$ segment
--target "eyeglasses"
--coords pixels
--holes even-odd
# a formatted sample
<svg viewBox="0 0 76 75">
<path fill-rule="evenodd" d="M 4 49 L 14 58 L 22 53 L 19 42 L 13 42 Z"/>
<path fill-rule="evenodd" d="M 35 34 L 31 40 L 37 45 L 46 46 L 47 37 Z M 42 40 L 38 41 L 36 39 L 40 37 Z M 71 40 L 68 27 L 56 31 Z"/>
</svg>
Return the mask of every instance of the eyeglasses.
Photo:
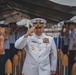
<svg viewBox="0 0 76 75">
<path fill-rule="evenodd" d="M 34 27 L 37 29 L 41 29 L 43 27 Z"/>
</svg>

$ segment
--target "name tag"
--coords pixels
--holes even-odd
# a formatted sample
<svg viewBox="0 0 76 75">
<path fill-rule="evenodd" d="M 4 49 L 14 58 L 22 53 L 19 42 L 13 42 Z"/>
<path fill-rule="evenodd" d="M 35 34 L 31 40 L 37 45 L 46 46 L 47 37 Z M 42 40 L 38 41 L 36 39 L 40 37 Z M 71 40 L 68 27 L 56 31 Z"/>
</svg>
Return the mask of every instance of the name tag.
<svg viewBox="0 0 76 75">
<path fill-rule="evenodd" d="M 32 41 L 34 43 L 38 43 L 36 41 Z"/>
<path fill-rule="evenodd" d="M 33 43 L 37 43 L 38 42 L 34 39 L 31 39 L 32 44 Z"/>
</svg>

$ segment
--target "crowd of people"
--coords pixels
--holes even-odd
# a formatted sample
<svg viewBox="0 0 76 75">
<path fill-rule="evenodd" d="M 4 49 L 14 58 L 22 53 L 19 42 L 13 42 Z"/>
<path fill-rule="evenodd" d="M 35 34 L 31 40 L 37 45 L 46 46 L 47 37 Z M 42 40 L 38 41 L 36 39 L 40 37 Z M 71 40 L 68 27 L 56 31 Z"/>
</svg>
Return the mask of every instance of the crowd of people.
<svg viewBox="0 0 76 75">
<path fill-rule="evenodd" d="M 63 27 L 62 27 L 61 36 L 60 36 L 60 40 L 62 42 L 62 40 L 64 40 L 63 46 L 64 45 L 64 47 L 63 50 L 62 50 L 64 54 L 67 54 L 68 57 L 68 75 L 72 75 L 72 68 L 75 62 L 76 62 L 76 20 L 72 20 L 72 21 L 66 21 L 66 22 L 65 21 Z M 62 48 L 60 47 L 61 43 L 59 42 L 60 45 L 59 46 L 59 48 Z M 61 40 L 61 39 L 63 39 Z"/>
<path fill-rule="evenodd" d="M 19 49 L 23 49 L 23 47 L 25 51 L 26 49 L 26 56 L 25 61 L 23 67 L 22 74 L 25 75 L 31 75 L 29 74 L 36 75 L 55 75 L 57 66 L 57 51 L 55 42 L 53 38 L 54 37 L 49 36 L 44 33 L 44 26 L 45 26 L 47 21 L 45 19 L 39 18 L 35 18 L 30 21 L 31 26 L 32 27 L 28 29 L 27 27 L 23 26 L 18 26 L 17 27 L 16 22 L 12 22 L 8 24 L 0 24 L 0 62 L 1 60 L 0 65 L 0 74 L 5 75 L 5 61 L 6 63 L 7 59 L 10 59 L 11 61 L 13 60 L 13 56 L 17 53 Z M 61 41 L 62 37 L 64 37 L 64 49 L 62 50 L 64 54 L 67 54 L 69 60 L 68 65 L 68 75 L 72 75 L 71 73 L 73 64 L 76 62 L 76 25 L 75 21 L 66 21 L 68 22 L 64 22 L 64 26 L 62 27 L 61 36 L 59 38 L 61 39 L 58 41 Z M 60 42 L 58 43 L 61 45 Z M 33 33 L 32 34 L 32 35 L 29 34 Z M 59 48 L 61 48 L 60 46 Z"/>
<path fill-rule="evenodd" d="M 28 28 L 24 26 L 19 26 L 15 23 L 17 22 L 11 22 L 8 24 L 0 24 L 0 74 L 5 75 L 5 64 L 8 59 L 11 59 L 9 60 L 13 61 L 13 56 L 17 53 L 18 49 L 17 50 L 14 46 L 16 40 L 27 32 Z"/>
</svg>

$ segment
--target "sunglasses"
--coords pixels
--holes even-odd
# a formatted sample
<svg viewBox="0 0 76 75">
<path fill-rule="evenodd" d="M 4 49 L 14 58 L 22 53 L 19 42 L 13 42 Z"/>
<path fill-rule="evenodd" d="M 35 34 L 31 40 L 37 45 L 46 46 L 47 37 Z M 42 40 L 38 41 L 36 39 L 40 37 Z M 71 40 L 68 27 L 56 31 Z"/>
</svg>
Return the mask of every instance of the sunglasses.
<svg viewBox="0 0 76 75">
<path fill-rule="evenodd" d="M 43 27 L 34 27 L 37 29 L 41 29 Z"/>
</svg>

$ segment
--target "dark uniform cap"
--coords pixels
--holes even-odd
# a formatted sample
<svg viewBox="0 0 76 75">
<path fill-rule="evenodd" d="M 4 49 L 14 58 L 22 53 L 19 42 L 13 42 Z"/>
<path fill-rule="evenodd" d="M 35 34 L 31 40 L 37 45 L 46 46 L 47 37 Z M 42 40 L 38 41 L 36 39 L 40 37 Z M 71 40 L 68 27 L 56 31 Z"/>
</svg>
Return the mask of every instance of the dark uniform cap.
<svg viewBox="0 0 76 75">
<path fill-rule="evenodd" d="M 36 26 L 41 27 L 42 26 L 46 26 L 46 22 L 48 22 L 44 19 L 40 18 L 35 18 L 31 20 L 30 23 L 31 26 Z"/>
<path fill-rule="evenodd" d="M 64 24 L 65 26 L 69 24 L 69 21 L 64 21 Z"/>
<path fill-rule="evenodd" d="M 69 20 L 68 25 L 76 25 L 76 19 L 72 20 Z"/>
<path fill-rule="evenodd" d="M 4 24 L 0 24 L 0 27 L 4 27 Z"/>
<path fill-rule="evenodd" d="M 0 27 L 4 27 L 5 26 L 4 23 L 6 21 L 0 21 Z"/>
<path fill-rule="evenodd" d="M 5 27 L 9 27 L 9 23 L 5 23 L 4 25 Z"/>
</svg>

